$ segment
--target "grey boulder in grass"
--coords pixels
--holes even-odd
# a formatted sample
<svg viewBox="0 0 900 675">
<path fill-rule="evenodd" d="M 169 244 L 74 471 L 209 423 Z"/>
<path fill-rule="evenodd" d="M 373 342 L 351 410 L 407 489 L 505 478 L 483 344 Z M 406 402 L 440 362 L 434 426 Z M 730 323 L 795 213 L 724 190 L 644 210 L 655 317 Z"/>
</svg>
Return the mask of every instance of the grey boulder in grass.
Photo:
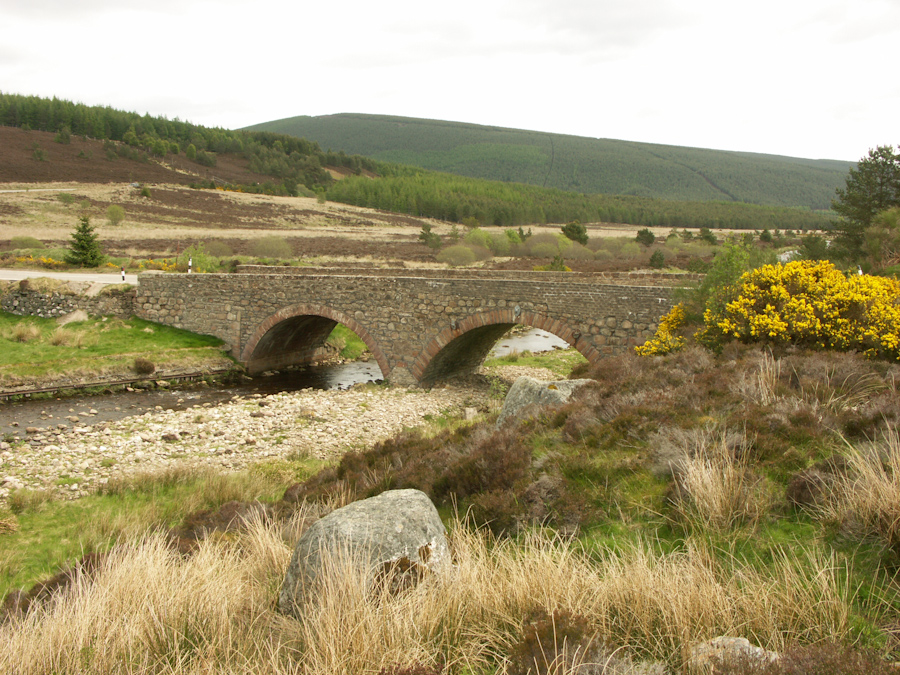
<svg viewBox="0 0 900 675">
<path fill-rule="evenodd" d="M 520 412 L 532 405 L 541 406 L 558 406 L 567 403 L 576 390 L 595 381 L 590 379 L 584 379 L 549 381 L 538 380 L 534 378 L 524 376 L 516 379 L 506 396 L 502 409 L 497 421 L 498 428 L 509 420 L 518 418 Z"/>
<path fill-rule="evenodd" d="M 425 493 L 418 490 L 406 489 L 387 491 L 374 497 L 355 502 L 333 512 L 317 521 L 302 535 L 295 548 L 279 596 L 279 609 L 286 614 L 298 615 L 306 601 L 314 597 L 330 566 L 349 564 L 362 566 L 372 588 L 379 584 L 389 584 L 392 591 L 413 585 L 426 574 L 440 572 L 449 567 L 451 558 L 444 526 L 434 505 Z"/>
</svg>

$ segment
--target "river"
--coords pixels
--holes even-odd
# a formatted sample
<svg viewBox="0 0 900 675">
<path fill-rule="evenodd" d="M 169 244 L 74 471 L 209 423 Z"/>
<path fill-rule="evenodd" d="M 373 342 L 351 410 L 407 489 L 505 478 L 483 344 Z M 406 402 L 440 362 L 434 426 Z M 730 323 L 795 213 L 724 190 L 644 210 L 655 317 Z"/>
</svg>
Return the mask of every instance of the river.
<svg viewBox="0 0 900 675">
<path fill-rule="evenodd" d="M 63 424 L 95 424 L 106 421 L 113 421 L 155 410 L 182 410 L 203 405 L 212 405 L 247 396 L 305 389 L 331 390 L 348 388 L 360 383 L 379 381 L 383 379 L 378 365 L 373 361 L 357 361 L 340 365 L 314 366 L 253 379 L 239 385 L 216 387 L 200 387 L 195 385 L 175 386 L 169 389 L 123 391 L 97 396 L 81 395 L 41 398 L 10 402 L 0 402 L 0 438 L 8 440 L 12 437 L 24 438 L 26 428 L 48 429 Z M 498 341 L 489 356 L 500 357 L 513 351 L 534 353 L 569 347 L 567 343 L 551 333 L 536 329 L 529 330 L 507 336 Z"/>
</svg>

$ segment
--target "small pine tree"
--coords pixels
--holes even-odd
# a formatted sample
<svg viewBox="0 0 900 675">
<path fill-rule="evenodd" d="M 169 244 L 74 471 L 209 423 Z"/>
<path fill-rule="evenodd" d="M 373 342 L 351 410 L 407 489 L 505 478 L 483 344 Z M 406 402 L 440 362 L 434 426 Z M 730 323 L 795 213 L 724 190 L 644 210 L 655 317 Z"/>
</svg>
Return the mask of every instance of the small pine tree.
<svg viewBox="0 0 900 675">
<path fill-rule="evenodd" d="M 577 220 L 576 220 L 564 225 L 561 229 L 563 234 L 569 239 L 583 245 L 587 245 L 589 238 L 586 229 L 586 227 Z"/>
<path fill-rule="evenodd" d="M 99 238 L 90 224 L 89 216 L 81 216 L 80 222 L 72 234 L 72 241 L 69 252 L 65 255 L 65 261 L 69 264 L 84 267 L 98 267 L 103 261 L 104 257 L 99 242 Z"/>
<path fill-rule="evenodd" d="M 645 228 L 638 231 L 634 240 L 648 248 L 650 246 L 655 242 L 656 237 L 649 228 Z"/>
<path fill-rule="evenodd" d="M 547 271 L 554 271 L 563 272 L 572 271 L 569 267 L 565 265 L 562 255 L 557 254 L 550 263 L 547 267 Z"/>
<path fill-rule="evenodd" d="M 71 140 L 71 134 L 70 130 L 67 126 L 63 126 L 59 131 L 56 136 L 54 140 L 58 143 L 63 144 L 70 144 Z"/>
<path fill-rule="evenodd" d="M 419 241 L 427 245 L 429 248 L 436 249 L 440 248 L 441 244 L 441 237 L 436 233 L 432 231 L 432 227 L 429 223 L 424 223 L 418 237 Z"/>
</svg>

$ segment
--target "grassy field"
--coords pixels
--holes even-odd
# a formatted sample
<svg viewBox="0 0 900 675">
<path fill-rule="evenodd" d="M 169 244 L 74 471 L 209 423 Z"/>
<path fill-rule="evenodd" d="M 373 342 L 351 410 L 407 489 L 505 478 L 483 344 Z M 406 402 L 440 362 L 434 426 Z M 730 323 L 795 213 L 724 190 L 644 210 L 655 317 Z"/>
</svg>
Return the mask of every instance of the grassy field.
<svg viewBox="0 0 900 675">
<path fill-rule="evenodd" d="M 133 318 L 127 320 L 105 317 L 70 323 L 62 326 L 54 319 L 17 316 L 0 311 L 0 387 L 32 386 L 49 386 L 54 382 L 62 380 L 77 383 L 101 377 L 117 376 L 123 379 L 149 374 L 136 367 L 136 359 L 144 359 L 162 374 L 183 371 L 228 368 L 232 363 L 220 349 L 221 340 Z"/>
<path fill-rule="evenodd" d="M 85 552 L 114 550 L 95 574 L 83 578 L 56 601 L 0 628 L 6 645 L 0 663 L 21 672 L 128 672 L 415 673 L 573 673 L 582 662 L 610 657 L 662 662 L 675 672 L 687 672 L 689 645 L 721 634 L 738 635 L 808 665 L 775 673 L 877 673 L 883 658 L 900 658 L 897 503 L 900 449 L 894 421 L 900 400 L 896 367 L 845 354 L 795 353 L 775 357 L 757 348 L 735 347 L 718 357 L 696 348 L 662 358 L 624 356 L 577 371 L 598 381 L 565 406 L 497 431 L 491 422 L 450 421 L 424 431 L 410 431 L 322 468 L 299 456 L 226 477 L 202 472 L 173 472 L 136 478 L 74 503 L 49 501 L 38 493 L 19 494 L 1 518 L 0 589 L 27 585 Z M 423 488 L 449 522 L 456 570 L 452 578 L 432 578 L 410 592 L 371 599 L 351 569 L 335 569 L 335 581 L 299 621 L 279 615 L 272 607 L 294 540 L 311 519 L 339 505 L 381 491 L 386 486 Z M 269 515 L 238 531 L 214 532 L 187 556 L 170 550 L 171 530 L 232 500 L 258 500 L 270 505 Z M 520 354 L 504 361 L 566 372 L 573 364 L 568 351 L 539 356 Z M 299 506 L 279 501 L 284 486 L 302 480 Z"/>
<path fill-rule="evenodd" d="M 586 359 L 574 349 L 565 349 L 546 352 L 534 353 L 526 350 L 522 352 L 514 351 L 501 357 L 487 359 L 484 364 L 485 368 L 489 369 L 507 366 L 517 366 L 547 369 L 560 379 L 565 379 L 576 366 L 587 363 Z"/>
</svg>

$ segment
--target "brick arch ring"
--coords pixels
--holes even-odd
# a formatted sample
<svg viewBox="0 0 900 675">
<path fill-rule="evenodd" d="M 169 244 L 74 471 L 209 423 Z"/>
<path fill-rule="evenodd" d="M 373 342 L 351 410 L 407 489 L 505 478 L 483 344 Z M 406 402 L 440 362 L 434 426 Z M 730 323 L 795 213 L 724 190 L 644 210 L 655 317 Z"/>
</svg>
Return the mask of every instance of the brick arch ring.
<svg viewBox="0 0 900 675">
<path fill-rule="evenodd" d="M 571 345 L 591 363 L 595 363 L 603 357 L 593 345 L 589 336 L 583 335 L 571 329 L 565 322 L 542 314 L 526 311 L 517 312 L 513 309 L 497 309 L 473 314 L 453 323 L 444 329 L 430 341 L 414 362 L 410 373 L 419 382 L 432 359 L 446 346 L 455 339 L 474 329 L 494 324 L 520 324 L 547 331 L 564 340 Z"/>
<path fill-rule="evenodd" d="M 262 321 L 242 351 L 241 359 L 245 364 L 250 360 L 260 340 L 276 325 L 291 318 L 299 316 L 318 316 L 333 320 L 344 325 L 355 333 L 365 344 L 374 357 L 384 377 L 388 377 L 390 370 L 388 361 L 383 351 L 367 330 L 354 319 L 340 312 L 324 306 L 301 304 L 284 308 Z"/>
</svg>

